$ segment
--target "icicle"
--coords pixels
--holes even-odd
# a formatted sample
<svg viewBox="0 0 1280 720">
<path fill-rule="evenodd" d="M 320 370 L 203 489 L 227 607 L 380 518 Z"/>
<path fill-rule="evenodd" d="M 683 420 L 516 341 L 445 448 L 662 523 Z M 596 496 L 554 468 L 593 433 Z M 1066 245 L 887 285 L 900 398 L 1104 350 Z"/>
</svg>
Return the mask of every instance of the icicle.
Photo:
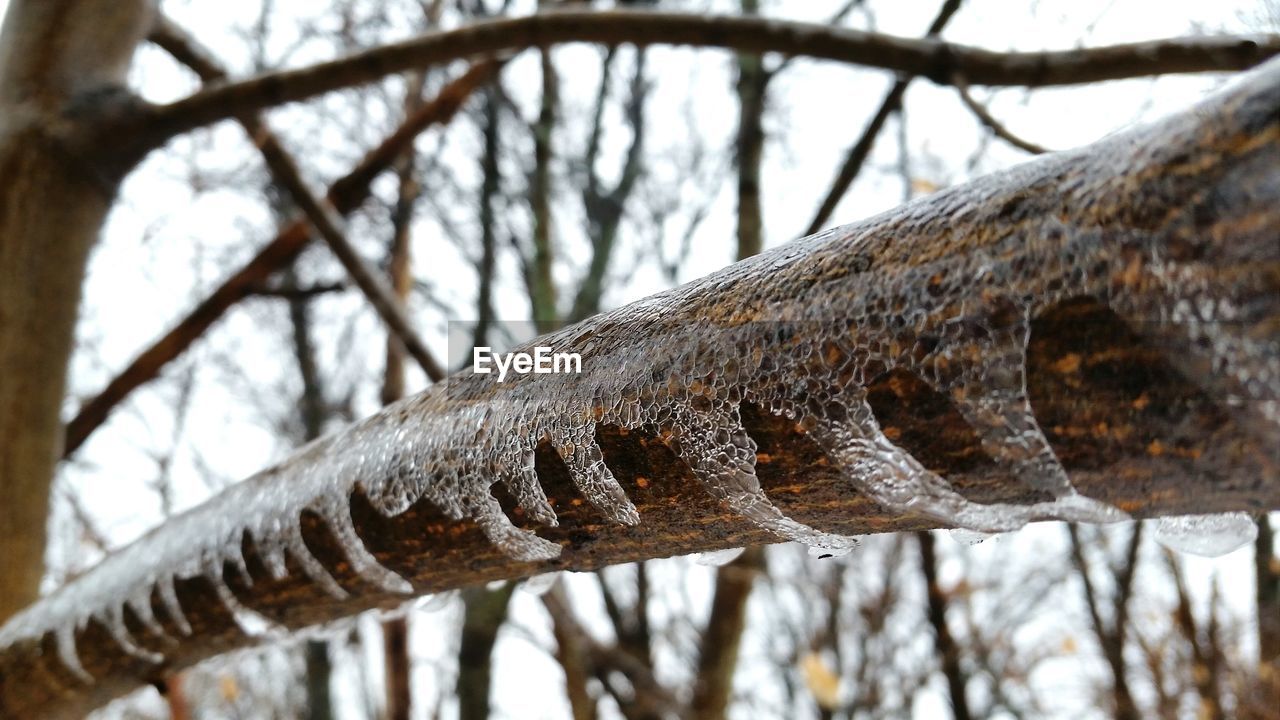
<svg viewBox="0 0 1280 720">
<path fill-rule="evenodd" d="M 163 605 L 169 618 L 177 627 L 180 633 L 185 636 L 190 636 L 193 631 L 177 596 L 175 585 L 175 578 L 167 573 L 160 576 L 156 581 L 155 586 L 158 591 Z"/>
<path fill-rule="evenodd" d="M 824 559 L 844 557 L 852 552 L 853 547 L 830 549 L 813 546 L 806 547 L 808 557 L 819 559 Z"/>
<path fill-rule="evenodd" d="M 591 423 L 570 429 L 553 432 L 551 440 L 568 469 L 575 485 L 591 505 L 611 520 L 620 524 L 631 526 L 638 524 L 640 520 L 637 510 L 604 462 L 602 450 L 594 439 L 595 426 Z"/>
<path fill-rule="evenodd" d="M 65 625 L 55 630 L 56 645 L 59 659 L 63 665 L 67 669 L 78 679 L 87 684 L 94 684 L 95 680 L 86 670 L 81 663 L 76 648 L 75 633 L 77 629 L 78 623 L 71 625 Z"/>
<path fill-rule="evenodd" d="M 241 546 L 238 542 L 234 542 L 226 548 L 226 556 L 224 559 L 230 562 L 235 571 L 237 576 L 244 585 L 251 588 L 253 585 L 253 580 L 248 569 L 247 562 L 243 554 Z"/>
<path fill-rule="evenodd" d="M 275 581 L 279 581 L 288 577 L 288 570 L 286 560 L 285 546 L 272 542 L 270 543 L 261 543 L 257 545 L 259 556 L 270 577 Z"/>
<path fill-rule="evenodd" d="M 473 516 L 480 528 L 494 545 L 505 554 L 518 561 L 531 562 L 553 559 L 560 555 L 561 548 L 558 544 L 539 537 L 533 532 L 520 529 L 513 525 L 503 512 L 499 504 L 492 496 L 485 492 L 481 497 L 472 499 L 475 505 Z"/>
<path fill-rule="evenodd" d="M 165 659 L 162 654 L 143 648 L 137 644 L 126 626 L 123 605 L 112 605 L 105 618 L 100 616 L 95 618 L 107 628 L 109 634 L 125 654 L 157 665 Z"/>
<path fill-rule="evenodd" d="M 1041 509 L 1052 508 L 1058 519 L 1077 522 L 1108 523 L 1128 519 L 1128 515 L 1114 506 L 1079 495 L 1035 418 L 1026 389 L 1026 350 L 1030 332 L 1029 307 L 1008 302 L 996 303 L 997 311 L 1010 316 L 999 323 L 986 321 L 975 330 L 958 321 L 949 333 L 962 335 L 959 341 L 944 340 L 934 354 L 933 365 L 944 369 L 939 373 L 927 372 L 922 375 L 936 388 L 948 394 L 965 421 L 977 432 L 984 451 L 1010 474 L 1029 487 L 1052 496 L 1057 501 Z"/>
<path fill-rule="evenodd" d="M 288 552 L 300 566 L 306 576 L 321 587 L 327 594 L 336 599 L 341 600 L 348 597 L 348 593 L 337 582 L 329 571 L 315 557 L 310 551 L 302 537 L 300 528 L 295 521 L 289 528 L 284 537 L 285 546 Z"/>
<path fill-rule="evenodd" d="M 205 569 L 205 577 L 213 587 L 220 602 L 231 615 L 241 633 L 250 638 L 262 638 L 266 637 L 282 639 L 288 635 L 286 630 L 260 613 L 244 605 L 225 582 L 219 569 L 211 565 Z"/>
<path fill-rule="evenodd" d="M 517 503 L 525 510 L 534 521 L 550 527 L 558 527 L 558 520 L 555 512 L 548 500 L 535 472 L 535 455 L 532 445 L 522 442 L 516 442 L 513 452 L 506 454 L 504 463 L 505 469 L 500 469 L 499 474 L 504 484 L 516 499 Z"/>
<path fill-rule="evenodd" d="M 69 682 L 59 673 L 55 671 L 52 663 L 39 662 L 31 664 L 33 671 L 44 684 L 54 690 L 61 696 L 67 696 L 75 694 L 81 691 L 79 685 L 79 678 Z M 45 636 L 52 636 L 57 633 L 49 632 Z"/>
<path fill-rule="evenodd" d="M 693 562 L 700 565 L 712 567 L 720 567 L 728 564 L 739 557 L 746 549 L 742 547 L 697 553 L 691 555 Z"/>
<path fill-rule="evenodd" d="M 809 435 L 840 468 L 843 474 L 857 489 L 888 509 L 903 512 L 915 511 L 957 526 L 992 532 L 1003 532 L 1019 528 L 1031 519 L 1031 513 L 1027 507 L 1003 505 L 982 505 L 968 500 L 958 493 L 941 477 L 925 468 L 913 457 L 892 443 L 885 437 L 860 391 L 848 391 L 841 399 L 842 412 L 827 412 L 824 417 L 809 417 Z"/>
<path fill-rule="evenodd" d="M 1248 301 L 1221 295 L 1210 283 L 1210 274 L 1197 262 L 1178 262 L 1155 253 L 1147 269 L 1160 292 L 1155 300 L 1145 297 L 1119 297 L 1117 302 L 1136 317 L 1156 316 L 1180 331 L 1187 353 L 1207 361 L 1215 372 L 1199 377 L 1200 381 L 1215 387 L 1227 408 L 1245 416 L 1244 428 L 1268 442 L 1280 428 L 1280 348 L 1274 336 L 1262 337 L 1247 333 Z M 1236 279 L 1242 289 L 1248 288 L 1256 279 L 1241 276 Z"/>
<path fill-rule="evenodd" d="M 354 572 L 364 580 L 388 592 L 404 594 L 413 594 L 413 587 L 405 578 L 381 565 L 367 549 L 355 530 L 349 511 L 349 505 L 344 501 L 338 503 L 338 507 L 332 507 L 322 515 L 336 536 L 348 559 Z"/>
<path fill-rule="evenodd" d="M 562 571 L 553 571 L 555 572 L 544 573 L 532 576 L 523 581 L 518 587 L 519 590 L 534 596 L 542 596 L 552 588 L 562 575 Z"/>
<path fill-rule="evenodd" d="M 152 585 L 146 585 L 128 598 L 125 602 L 134 613 L 147 631 L 153 636 L 170 645 L 176 645 L 176 641 L 163 627 L 156 618 L 151 603 Z"/>
<path fill-rule="evenodd" d="M 673 414 L 674 433 L 666 442 L 689 466 L 710 494 L 726 503 L 732 511 L 782 538 L 829 550 L 846 550 L 857 545 L 856 539 L 823 532 L 787 517 L 766 496 L 755 473 L 756 445 L 742 426 L 736 410 L 711 411 L 696 413 L 689 409 L 677 407 Z"/>
<path fill-rule="evenodd" d="M 1241 512 L 1231 512 L 1218 514 L 1192 515 L 1176 517 L 1163 517 L 1158 520 L 1155 538 L 1160 544 L 1174 551 L 1205 557 L 1219 557 L 1255 541 L 1257 534 L 1257 527 L 1254 521 L 1248 514 Z"/>
</svg>

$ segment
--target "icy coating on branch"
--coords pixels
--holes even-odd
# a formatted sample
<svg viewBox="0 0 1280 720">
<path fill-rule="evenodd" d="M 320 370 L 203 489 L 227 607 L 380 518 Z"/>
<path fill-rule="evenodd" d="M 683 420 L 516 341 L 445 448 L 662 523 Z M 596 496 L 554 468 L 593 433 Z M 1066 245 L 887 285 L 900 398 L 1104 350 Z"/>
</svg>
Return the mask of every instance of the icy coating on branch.
<svg viewBox="0 0 1280 720">
<path fill-rule="evenodd" d="M 1272 63 L 1230 92 L 1156 126 L 1115 136 L 1094 147 L 1049 157 L 927 197 L 884 215 L 799 240 L 696 281 L 538 339 L 535 344 L 582 355 L 582 374 L 512 376 L 504 384 L 466 371 L 303 450 L 151 532 L 0 628 L 0 647 L 53 635 L 61 662 L 84 684 L 95 681 L 76 658 L 75 634 L 93 618 L 109 629 L 122 651 L 155 663 L 163 656 L 139 646 L 124 623 L 125 605 L 157 636 L 165 632 L 152 613 L 153 592 L 180 631 L 190 632 L 174 589 L 174 578 L 205 575 L 233 611 L 244 614 L 222 577 L 225 562 L 244 570 L 241 540 L 246 532 L 275 578 L 287 573 L 286 559 L 337 598 L 346 593 L 304 543 L 299 518 L 308 511 L 322 518 L 361 577 L 391 593 L 415 593 L 409 581 L 379 564 L 355 533 L 348 498 L 360 488 L 379 512 L 392 517 L 424 498 L 453 520 L 471 519 L 512 559 L 534 563 L 557 557 L 562 547 L 510 522 L 490 489 L 501 482 L 534 521 L 553 526 L 557 518 L 534 469 L 534 450 L 544 440 L 557 450 L 581 494 L 602 516 L 621 524 L 643 523 L 596 440 L 601 424 L 641 430 L 660 438 L 724 506 L 784 539 L 802 542 L 825 554 L 845 553 L 856 541 L 804 525 L 781 512 L 764 493 L 756 474 L 757 448 L 739 416 L 743 402 L 792 420 L 841 469 L 851 492 L 863 493 L 893 513 L 924 515 L 944 525 L 989 533 L 1011 531 L 1036 518 L 1108 523 L 1126 515 L 1078 493 L 1031 412 L 1025 374 L 1031 319 L 1069 298 L 1094 297 L 1145 333 L 1170 344 L 1176 361 L 1266 438 L 1280 436 L 1280 338 L 1248 332 L 1271 307 L 1257 298 L 1274 286 L 1262 268 L 1275 268 L 1280 245 L 1219 243 L 1229 224 L 1248 214 L 1258 227 L 1228 227 L 1232 233 L 1274 232 L 1280 196 L 1280 64 Z M 865 391 L 873 379 L 892 371 L 910 372 L 950 399 L 1003 472 L 1037 491 L 1044 500 L 1032 505 L 978 505 L 882 433 Z"/>
</svg>

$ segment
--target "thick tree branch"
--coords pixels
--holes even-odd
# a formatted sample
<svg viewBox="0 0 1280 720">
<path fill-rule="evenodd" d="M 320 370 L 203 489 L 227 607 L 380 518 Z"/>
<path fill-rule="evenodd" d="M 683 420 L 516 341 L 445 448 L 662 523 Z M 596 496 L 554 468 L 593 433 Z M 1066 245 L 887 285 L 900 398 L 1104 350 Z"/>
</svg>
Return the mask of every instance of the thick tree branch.
<svg viewBox="0 0 1280 720">
<path fill-rule="evenodd" d="M 326 439 L 163 525 L 0 627 L 0 715 L 66 717 L 211 655 L 255 641 L 236 621 L 247 609 L 284 628 L 302 627 L 423 593 L 560 569 L 586 570 L 649 557 L 766 543 L 785 535 L 836 548 L 846 543 L 831 536 L 963 524 L 987 528 L 1043 517 L 1078 517 L 1082 495 L 1141 516 L 1280 507 L 1274 372 L 1280 312 L 1280 76 L 1280 62 L 1168 121 L 927 196 L 896 211 L 754 257 L 701 280 L 546 336 L 538 343 L 582 355 L 582 374 L 507 377 L 464 372 Z M 1005 434 L 974 406 L 1019 392 L 1034 415 Z M 1031 442 L 1045 442 L 1048 470 L 1070 479 L 1069 487 L 1050 486 L 1021 467 Z M 1240 311 L 1227 323 L 1178 316 L 1209 298 Z M 978 376 L 997 385 L 936 385 L 959 368 L 961 378 Z M 873 457 L 832 439 L 832 432 L 876 445 Z M 1005 334 L 1028 339 L 1026 347 L 998 344 Z M 898 468 L 910 469 L 879 484 L 876 476 Z M 1115 517 L 1085 503 L 1086 517 Z"/>
<path fill-rule="evenodd" d="M 774 52 L 876 67 L 948 83 L 952 73 L 961 72 L 972 84 L 1034 86 L 1081 84 L 1114 79 L 1170 73 L 1240 70 L 1280 52 L 1280 38 L 1211 37 L 1162 40 L 1077 50 L 1003 53 L 934 40 L 915 40 L 822 25 L 748 17 L 629 11 L 556 11 L 521 17 L 484 20 L 457 29 L 432 33 L 305 68 L 273 72 L 197 92 L 191 97 L 153 109 L 145 118 L 158 141 L 240 113 L 250 112 L 377 80 L 388 75 L 482 55 L 509 52 L 567 42 L 693 45 L 755 53 Z"/>
<path fill-rule="evenodd" d="M 310 224 L 300 217 L 283 229 L 247 263 L 230 276 L 167 333 L 139 355 L 96 396 L 84 404 L 66 428 L 63 457 L 71 455 L 107 417 L 113 409 L 138 387 L 155 378 L 166 364 L 180 355 L 207 331 L 227 310 L 264 283 L 276 271 L 288 265 L 312 239 Z M 350 213 L 367 199 L 373 179 L 391 166 L 420 133 L 434 125 L 447 123 L 475 89 L 492 79 L 503 64 L 499 61 L 487 60 L 478 63 L 442 89 L 435 98 L 408 118 L 378 146 L 369 152 L 353 170 L 330 185 L 326 198 L 340 214 Z"/>
<path fill-rule="evenodd" d="M 91 108 L 107 113 L 117 110 L 134 49 L 151 21 L 152 3 L 141 0 L 66 0 L 57 4 L 35 0 L 13 0 L 7 4 L 0 33 L 0 215 L 0 419 L 0 588 L 0 621 L 37 597 L 42 575 L 50 492 L 59 448 L 61 416 L 67 369 L 74 345 L 74 332 L 86 261 L 119 186 L 118 166 L 108 166 L 85 150 L 84 122 L 77 122 L 69 108 Z"/>
</svg>

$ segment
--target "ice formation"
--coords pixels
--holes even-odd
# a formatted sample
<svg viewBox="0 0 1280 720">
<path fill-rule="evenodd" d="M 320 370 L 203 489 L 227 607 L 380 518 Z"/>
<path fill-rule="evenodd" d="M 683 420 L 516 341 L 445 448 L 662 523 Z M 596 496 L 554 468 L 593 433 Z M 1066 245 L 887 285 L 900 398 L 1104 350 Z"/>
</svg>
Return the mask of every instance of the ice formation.
<svg viewBox="0 0 1280 720">
<path fill-rule="evenodd" d="M 1206 557 L 1219 557 L 1253 542 L 1257 536 L 1257 525 L 1248 514 L 1240 512 L 1229 513 L 1164 517 L 1157 520 L 1156 540 L 1165 547 L 1180 552 Z"/>
<path fill-rule="evenodd" d="M 693 554 L 691 557 L 696 564 L 713 567 L 718 567 L 726 565 L 741 556 L 746 549 L 742 547 L 738 547 Z"/>
<path fill-rule="evenodd" d="M 388 517 L 424 499 L 454 520 L 473 520 L 494 546 L 516 561 L 535 563 L 558 557 L 560 546 L 510 522 L 490 489 L 501 482 L 530 518 L 548 526 L 557 522 L 532 462 L 539 442 L 554 446 L 584 499 L 605 519 L 627 525 L 642 522 L 595 437 L 602 424 L 653 433 L 687 464 L 701 486 L 727 508 L 783 539 L 805 543 L 820 557 L 846 554 L 856 542 L 790 519 L 767 497 L 756 474 L 757 448 L 739 416 L 743 402 L 794 421 L 841 471 L 849 486 L 893 513 L 925 516 L 943 524 L 988 533 L 1013 531 L 1034 518 L 1109 523 L 1125 513 L 1077 493 L 1030 409 L 1025 378 L 1030 319 L 1068 298 L 1092 297 L 1176 341 L 1179 353 L 1211 370 L 1198 379 L 1245 404 L 1271 438 L 1276 434 L 1280 373 L 1276 339 L 1241 336 L 1230 321 L 1250 313 L 1248 281 L 1206 285 L 1204 266 L 1216 250 L 1210 235 L 1179 231 L 1177 226 L 1278 190 L 1265 184 L 1248 197 L 1177 190 L 1201 205 L 1175 208 L 1174 227 L 1179 253 L 1170 253 L 1168 230 L 1107 213 L 1113 197 L 1134 197 L 1134 182 L 1180 182 L 1179 178 L 1138 178 L 1133 168 L 1167 167 L 1174 152 L 1198 152 L 1211 118 L 1230 115 L 1212 107 L 1171 119 L 1153 131 L 1117 135 L 1085 151 L 1063 153 L 918 200 L 894 212 L 787 244 L 691 283 L 541 338 L 535 343 L 582 355 L 582 375 L 520 375 L 498 386 L 492 375 L 460 374 L 326 439 L 158 528 L 1 627 L 0 647 L 53 634 L 61 661 L 83 682 L 93 681 L 77 658 L 74 634 L 92 619 L 108 627 L 123 651 L 152 662 L 162 654 L 140 648 L 124 625 L 121 597 L 154 635 L 163 632 L 149 605 L 154 591 L 179 633 L 191 632 L 173 588 L 174 577 L 206 576 L 229 606 L 237 603 L 223 576 L 224 563 L 243 568 L 242 539 L 247 533 L 275 578 L 293 566 L 338 599 L 347 594 L 304 544 L 299 518 L 312 512 L 326 523 L 360 578 L 390 594 L 416 591 L 406 579 L 379 564 L 355 532 L 348 499 L 358 487 Z M 1000 468 L 1048 499 L 1030 505 L 974 503 L 885 435 L 865 390 L 874 378 L 894 370 L 916 375 L 952 401 Z M 1276 163 L 1275 142 L 1254 158 L 1227 165 L 1257 175 L 1249 163 Z M 1274 63 L 1254 84 L 1274 88 L 1280 68 Z M 1248 102 L 1275 102 L 1256 87 Z M 1218 539 L 1235 531 L 1200 528 Z"/>
</svg>

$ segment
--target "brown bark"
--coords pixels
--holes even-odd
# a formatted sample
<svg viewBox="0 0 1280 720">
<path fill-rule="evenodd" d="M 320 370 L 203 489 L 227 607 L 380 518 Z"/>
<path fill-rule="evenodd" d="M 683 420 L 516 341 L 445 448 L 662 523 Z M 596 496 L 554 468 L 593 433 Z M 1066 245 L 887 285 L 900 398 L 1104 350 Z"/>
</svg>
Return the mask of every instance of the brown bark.
<svg viewBox="0 0 1280 720">
<path fill-rule="evenodd" d="M 680 325 L 708 318 L 725 323 L 770 319 L 773 307 L 825 287 L 855 295 L 930 261 L 954 267 L 989 254 L 1005 240 L 1043 230 L 1042 217 L 1055 212 L 1090 238 L 1119 242 L 1134 232 L 1171 251 L 1182 251 L 1192 228 L 1205 241 L 1203 283 L 1248 294 L 1251 327 L 1268 343 L 1280 309 L 1276 280 L 1280 148 L 1279 65 L 1261 70 L 1226 96 L 1214 98 L 1162 124 L 947 191 L 797 249 L 803 255 L 780 267 L 763 256 L 665 296 L 666 324 L 654 326 L 648 304 L 619 309 L 587 325 L 591 341 L 646 357 L 658 343 L 687 342 Z M 1179 372 L 1189 342 L 1127 323 L 1096 299 L 1080 298 L 1041 308 L 1031 325 L 1025 382 L 1036 417 L 1078 491 L 1140 516 L 1280 507 L 1273 431 L 1246 412 L 1224 407 L 1213 375 Z M 535 475 L 559 518 L 555 527 L 535 526 L 497 484 L 492 487 L 510 518 L 561 549 L 554 559 L 518 563 L 493 546 L 473 520 L 451 520 L 425 496 L 395 517 L 382 516 L 357 485 L 348 499 L 354 529 L 368 552 L 423 593 L 560 569 L 586 570 L 644 558 L 771 542 L 777 538 L 729 511 L 707 491 L 657 432 L 601 424 L 595 433 L 605 461 L 639 513 L 639 525 L 613 524 L 581 495 L 555 450 L 543 443 L 535 455 Z M 57 661 L 54 637 L 64 618 L 121 608 L 125 598 L 95 598 L 93 608 L 58 605 L 104 577 L 92 570 L 30 610 L 34 628 L 0 647 L 0 715 L 69 715 L 192 662 L 249 643 L 207 576 L 176 576 L 176 594 L 193 632 L 185 636 L 158 596 L 151 606 L 161 627 L 180 640 L 171 646 L 148 631 L 130 610 L 124 620 L 137 642 L 164 654 L 158 663 L 126 653 L 97 619 L 75 632 L 80 661 L 95 683 L 87 685 Z M 783 512 L 800 522 L 845 534 L 921 529 L 939 524 L 922 515 L 887 510 L 851 489 L 851 482 L 795 421 L 744 404 L 743 429 L 758 443 L 755 470 L 763 489 Z M 906 371 L 868 377 L 869 400 L 884 434 L 974 502 L 1028 503 L 1041 497 L 995 464 L 951 401 Z M 242 603 L 287 627 L 305 626 L 404 598 L 361 579 L 328 523 L 307 510 L 296 516 L 310 552 L 349 593 L 335 599 L 297 567 L 278 579 L 269 572 L 250 533 L 241 542 L 251 586 L 230 562 L 221 578 Z M 113 556 L 111 581 L 134 590 L 156 574 L 180 574 L 177 567 L 153 567 L 148 544 L 180 536 L 200 546 L 201 521 L 234 515 L 235 488 Z M 471 375 L 452 378 L 450 389 L 467 388 L 470 407 L 502 402 L 512 387 Z M 342 436 L 284 462 L 283 469 L 314 470 L 346 447 Z M 583 384 L 591 373 L 618 373 L 618 368 L 584 364 Z M 254 486 L 270 490 L 281 475 L 257 476 Z M 1254 284 L 1238 285 L 1242 256 Z M 447 418 L 449 407 L 425 406 Z"/>
<path fill-rule="evenodd" d="M 85 264 L 129 159 L 112 157 L 93 140 L 97 123 L 128 104 L 123 88 L 130 60 L 150 21 L 150 4 L 139 0 L 116 2 L 109 0 L 12 0 L 0 36 L 0 186 L 0 546 L 0 622 L 36 598 L 42 573 L 51 482 L 60 452 L 61 409 Z"/>
</svg>

